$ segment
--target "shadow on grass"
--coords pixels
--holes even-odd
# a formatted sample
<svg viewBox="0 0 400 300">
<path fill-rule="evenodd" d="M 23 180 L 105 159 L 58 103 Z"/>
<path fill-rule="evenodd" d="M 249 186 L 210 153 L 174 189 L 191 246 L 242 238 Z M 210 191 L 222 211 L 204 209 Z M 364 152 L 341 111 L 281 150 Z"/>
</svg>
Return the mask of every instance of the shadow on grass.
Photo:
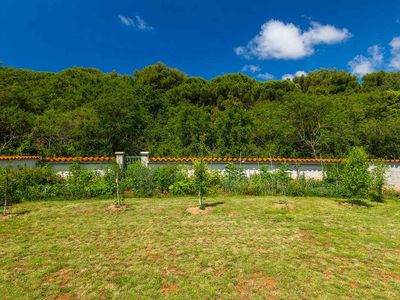
<svg viewBox="0 0 400 300">
<path fill-rule="evenodd" d="M 2 212 L 0 215 L 0 221 L 3 220 L 5 220 L 11 217 L 14 217 L 26 214 L 30 212 L 29 210 L 24 210 L 22 211 L 12 211 L 14 212 L 7 211 L 5 215 Z"/>
<path fill-rule="evenodd" d="M 7 215 L 22 215 L 26 214 L 30 212 L 30 210 L 22 210 L 20 211 L 7 211 Z"/>
<path fill-rule="evenodd" d="M 221 202 L 206 203 L 203 205 L 204 208 L 209 207 L 216 207 L 216 206 L 224 204 L 224 202 L 220 201 Z"/>
<path fill-rule="evenodd" d="M 374 206 L 364 200 L 360 199 L 349 199 L 347 200 L 342 200 L 341 203 L 344 204 L 355 206 L 362 207 L 364 207 L 369 208 Z"/>
</svg>

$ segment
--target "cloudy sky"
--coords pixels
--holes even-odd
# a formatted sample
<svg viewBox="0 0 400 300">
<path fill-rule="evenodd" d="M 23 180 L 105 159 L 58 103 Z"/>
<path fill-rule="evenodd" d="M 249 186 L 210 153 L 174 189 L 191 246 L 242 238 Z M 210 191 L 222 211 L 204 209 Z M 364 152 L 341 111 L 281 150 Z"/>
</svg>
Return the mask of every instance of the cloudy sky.
<svg viewBox="0 0 400 300">
<path fill-rule="evenodd" d="M 238 1 L 204 0 L 200 1 L 156 0 L 2 0 L 0 12 L 0 61 L 5 65 L 44 71 L 57 71 L 73 66 L 95 67 L 107 72 L 114 70 L 130 75 L 134 70 L 159 61 L 182 70 L 190 75 L 208 78 L 227 73 L 243 72 L 260 80 L 288 78 L 321 68 L 334 68 L 346 70 L 360 76 L 376 70 L 400 71 L 400 1 L 385 0 L 377 1 L 342 0 L 328 1 L 280 1 L 258 0 Z"/>
</svg>

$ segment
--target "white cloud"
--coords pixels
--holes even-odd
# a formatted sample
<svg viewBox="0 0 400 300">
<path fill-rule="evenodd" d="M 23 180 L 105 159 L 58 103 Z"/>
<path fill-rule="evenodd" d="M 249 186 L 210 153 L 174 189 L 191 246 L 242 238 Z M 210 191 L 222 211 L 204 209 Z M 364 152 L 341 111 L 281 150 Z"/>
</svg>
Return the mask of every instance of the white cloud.
<svg viewBox="0 0 400 300">
<path fill-rule="evenodd" d="M 274 76 L 272 74 L 268 73 L 260 73 L 256 75 L 256 77 L 262 80 L 269 80 L 274 79 Z"/>
<path fill-rule="evenodd" d="M 283 80 L 292 80 L 296 77 L 305 76 L 308 74 L 304 71 L 300 71 L 302 70 L 298 71 L 297 71 L 293 74 L 284 74 L 282 77 Z"/>
<path fill-rule="evenodd" d="M 137 15 L 138 16 L 135 16 L 136 21 L 136 25 L 139 30 L 142 30 L 149 31 L 153 30 L 153 27 L 148 25 L 144 20 L 144 19 Z"/>
<path fill-rule="evenodd" d="M 383 57 L 382 50 L 377 44 L 368 48 L 368 52 L 369 56 L 358 55 L 352 59 L 349 63 L 350 69 L 351 69 L 351 73 L 361 77 L 366 74 L 372 73 L 377 70 L 375 69 L 380 66 L 383 61 Z M 400 42 L 400 38 L 399 41 Z"/>
<path fill-rule="evenodd" d="M 246 72 L 253 73 L 258 72 L 262 69 L 257 65 L 245 65 L 244 67 L 243 65 L 242 72 Z"/>
<path fill-rule="evenodd" d="M 120 19 L 121 23 L 125 25 L 126 26 L 131 27 L 135 27 L 135 23 L 134 22 L 130 17 L 119 15 L 118 18 Z"/>
<path fill-rule="evenodd" d="M 121 23 L 128 27 L 132 27 L 145 31 L 149 31 L 153 30 L 153 27 L 148 25 L 144 20 L 143 18 L 137 15 L 136 15 L 134 19 L 131 18 L 127 16 L 119 15 L 118 17 Z"/>
<path fill-rule="evenodd" d="M 261 30 L 258 35 L 253 38 L 246 46 L 241 46 L 234 49 L 236 55 L 242 55 L 247 58 L 254 57 L 261 59 L 299 59 L 314 54 L 314 46 L 321 44 L 331 44 L 338 43 L 347 39 L 351 36 L 350 32 L 345 28 L 339 29 L 332 25 L 322 25 L 316 22 L 311 22 L 310 28 L 306 31 L 302 31 L 301 28 L 291 23 L 286 23 L 276 20 L 271 20 L 262 25 Z"/>
<path fill-rule="evenodd" d="M 394 37 L 390 43 L 392 57 L 390 63 L 389 62 L 389 67 L 395 70 L 400 70 L 400 36 L 396 37 Z"/>
</svg>

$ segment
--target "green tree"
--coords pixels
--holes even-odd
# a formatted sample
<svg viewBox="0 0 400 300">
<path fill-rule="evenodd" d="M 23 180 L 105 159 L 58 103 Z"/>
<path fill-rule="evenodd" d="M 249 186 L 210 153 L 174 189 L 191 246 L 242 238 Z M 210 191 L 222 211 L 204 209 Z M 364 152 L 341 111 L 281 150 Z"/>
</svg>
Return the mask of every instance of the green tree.
<svg viewBox="0 0 400 300">
<path fill-rule="evenodd" d="M 342 171 L 341 179 L 344 187 L 347 191 L 350 198 L 361 197 L 365 197 L 368 193 L 368 188 L 370 187 L 371 179 L 370 174 L 368 170 L 369 166 L 367 155 L 363 148 L 359 147 L 355 147 L 350 150 L 348 155 L 344 161 L 344 165 Z"/>
<path fill-rule="evenodd" d="M 371 190 L 370 195 L 373 201 L 382 202 L 383 200 L 383 189 L 386 181 L 385 174 L 388 168 L 386 164 L 382 161 L 378 160 L 379 161 L 375 161 L 371 172 Z"/>
<path fill-rule="evenodd" d="M 215 120 L 213 133 L 215 137 L 216 142 L 215 146 L 219 155 L 237 157 L 241 155 L 248 155 L 253 152 L 252 145 L 254 126 L 253 120 L 249 112 L 242 107 L 241 104 L 232 99 L 223 102 L 223 110 L 216 111 L 212 118 Z"/>
<path fill-rule="evenodd" d="M 207 193 L 208 187 L 207 188 L 208 177 L 208 173 L 207 164 L 202 160 L 196 160 L 194 163 L 194 181 L 195 187 L 198 193 L 198 197 L 199 207 L 200 209 L 204 209 L 203 196 Z"/>
<path fill-rule="evenodd" d="M 344 71 L 332 70 L 326 69 L 323 69 L 310 72 L 305 76 L 295 77 L 293 81 L 300 86 L 301 90 L 306 93 L 310 93 L 324 95 L 358 91 L 360 87 L 357 77 Z"/>
<path fill-rule="evenodd" d="M 15 187 L 14 185 L 15 181 L 13 177 L 13 172 L 10 168 L 6 167 L 7 168 L 0 168 L 0 196 L 3 201 L 2 200 L 3 208 L 3 215 L 6 215 L 8 207 L 12 202 L 15 198 Z"/>
<path fill-rule="evenodd" d="M 187 75 L 177 69 L 169 68 L 164 64 L 160 62 L 156 63 L 156 64 L 148 66 L 141 70 L 135 70 L 134 73 L 135 81 L 140 84 L 147 85 L 160 92 L 165 91 L 179 85 L 183 82 Z"/>
</svg>

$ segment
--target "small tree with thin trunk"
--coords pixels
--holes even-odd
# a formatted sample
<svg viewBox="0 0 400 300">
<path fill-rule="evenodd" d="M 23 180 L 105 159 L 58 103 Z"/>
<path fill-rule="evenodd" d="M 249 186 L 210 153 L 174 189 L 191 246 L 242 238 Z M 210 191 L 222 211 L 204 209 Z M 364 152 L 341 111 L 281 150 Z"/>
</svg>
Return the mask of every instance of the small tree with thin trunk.
<svg viewBox="0 0 400 300">
<path fill-rule="evenodd" d="M 123 193 L 124 189 L 122 188 L 121 187 L 121 183 L 123 175 L 123 167 L 119 166 L 118 164 L 115 164 L 114 163 L 113 168 L 115 175 L 115 180 L 116 186 L 115 184 L 116 192 L 116 201 L 115 205 L 118 209 L 121 205 L 121 200 L 123 197 Z"/>
<path fill-rule="evenodd" d="M 12 170 L 9 168 L 0 168 L 0 196 L 3 201 L 3 215 L 6 215 L 8 207 L 13 199 L 13 189 L 14 191 L 13 185 L 12 187 L 14 181 L 12 177 Z"/>
<path fill-rule="evenodd" d="M 207 192 L 207 183 L 208 171 L 206 163 L 202 160 L 199 160 L 194 162 L 194 181 L 196 189 L 198 193 L 199 208 L 204 210 L 203 197 Z"/>
<path fill-rule="evenodd" d="M 344 186 L 348 194 L 349 198 L 361 197 L 365 197 L 367 196 L 371 181 L 371 177 L 368 170 L 369 166 L 367 155 L 363 148 L 359 147 L 353 147 L 350 151 L 344 162 L 341 179 Z"/>
</svg>

